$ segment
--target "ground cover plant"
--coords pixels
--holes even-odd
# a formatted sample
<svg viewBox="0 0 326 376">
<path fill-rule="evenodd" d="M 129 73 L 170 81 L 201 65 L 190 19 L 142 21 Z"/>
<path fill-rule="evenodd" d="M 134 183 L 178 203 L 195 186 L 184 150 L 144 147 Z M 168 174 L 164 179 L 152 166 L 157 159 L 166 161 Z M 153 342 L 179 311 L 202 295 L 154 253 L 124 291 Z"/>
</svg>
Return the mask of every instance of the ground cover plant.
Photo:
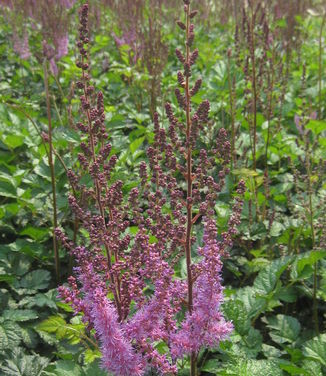
<svg viewBox="0 0 326 376">
<path fill-rule="evenodd" d="M 325 35 L 326 3 L 318 0 L 304 1 L 142 0 L 46 1 L 0 1 L 0 230 L 0 375 L 271 375 L 326 375 L 325 301 L 326 297 L 326 204 Z"/>
</svg>

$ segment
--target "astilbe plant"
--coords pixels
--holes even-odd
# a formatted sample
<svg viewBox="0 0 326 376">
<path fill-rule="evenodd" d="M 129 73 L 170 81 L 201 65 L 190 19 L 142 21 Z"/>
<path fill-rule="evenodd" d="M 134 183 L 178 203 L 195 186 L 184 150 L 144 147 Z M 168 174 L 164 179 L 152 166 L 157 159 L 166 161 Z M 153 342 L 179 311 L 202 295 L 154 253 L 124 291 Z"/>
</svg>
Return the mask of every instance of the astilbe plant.
<svg viewBox="0 0 326 376">
<path fill-rule="evenodd" d="M 68 53 L 68 39 L 69 18 L 68 11 L 74 4 L 76 0 L 61 0 L 57 1 L 53 0 L 44 1 L 36 0 L 0 0 L 0 10 L 4 12 L 8 21 L 12 28 L 13 50 L 23 59 L 27 59 L 32 56 L 32 52 L 39 62 L 43 67 L 44 92 L 45 92 L 48 126 L 48 133 L 42 132 L 43 143 L 48 144 L 49 151 L 46 149 L 51 178 L 52 192 L 53 218 L 53 233 L 58 224 L 56 189 L 56 184 L 54 166 L 54 151 L 52 139 L 52 125 L 51 102 L 49 83 L 49 66 L 55 77 L 58 73 L 58 70 L 56 62 Z M 30 24 L 42 40 L 41 49 L 30 50 L 28 28 Z M 59 252 L 56 237 L 53 235 L 53 248 L 56 278 L 58 282 L 60 279 L 60 265 Z M 19 110 L 26 115 L 26 112 L 18 106 L 14 106 Z"/>
<path fill-rule="evenodd" d="M 39 0 L 0 0 L 0 6 L 5 13 L 8 20 L 12 27 L 13 33 L 12 37 L 13 41 L 13 50 L 23 59 L 27 59 L 31 57 L 32 53 L 38 58 L 43 54 L 50 62 L 51 69 L 54 74 L 58 74 L 56 62 L 68 53 L 68 42 L 69 16 L 68 11 L 74 4 L 76 0 L 51 0 L 47 1 Z M 40 34 L 43 42 L 43 51 L 31 51 L 29 44 L 29 35 L 27 30 L 30 23 L 38 36 Z"/>
<path fill-rule="evenodd" d="M 139 186 L 134 188 L 124 198 L 123 181 L 113 179 L 117 156 L 112 154 L 105 123 L 103 96 L 101 92 L 96 93 L 91 81 L 89 53 L 88 4 L 83 5 L 80 11 L 80 38 L 77 44 L 81 55 L 76 65 L 82 70 L 82 78 L 77 84 L 81 91 L 81 109 L 84 119 L 76 124 L 83 135 L 79 157 L 80 172 L 69 171 L 68 176 L 74 192 L 69 198 L 69 205 L 90 237 L 79 245 L 73 244 L 59 228 L 55 234 L 74 256 L 76 261 L 75 276 L 69 278 L 69 287 L 60 286 L 60 296 L 79 313 L 90 331 L 94 328 L 102 353 L 102 366 L 115 375 L 142 375 L 151 368 L 156 369 L 162 374 L 177 375 L 177 360 L 189 355 L 191 359 L 191 375 L 196 375 L 196 356 L 201 348 L 215 346 L 232 331 L 232 324 L 225 320 L 220 310 L 223 294 L 221 280 L 222 256 L 226 256 L 240 220 L 244 182 L 239 183 L 227 232 L 217 234 L 214 204 L 223 187 L 230 158 L 230 146 L 224 129 L 217 130 L 208 124 L 209 102 L 204 100 L 195 111 L 190 99 L 199 90 L 202 81 L 199 77 L 191 87 L 192 68 L 198 56 L 198 49 L 191 50 L 195 36 L 192 21 L 198 12 L 190 9 L 190 0 L 183 0 L 186 21 L 177 23 L 185 33 L 186 47 L 185 55 L 177 48 L 176 54 L 183 68 L 178 74 L 179 87 L 175 91 L 179 109 L 174 111 L 170 103 L 166 103 L 166 113 L 169 124 L 167 129 L 160 125 L 158 113 L 154 115 L 154 143 L 147 149 L 148 165 L 142 161 L 139 168 Z M 197 251 L 199 261 L 195 264 L 192 259 L 197 236 L 193 226 L 203 227 L 204 234 L 202 245 Z M 183 280 L 174 269 L 182 257 L 186 259 L 187 279 Z M 156 348 L 157 343 L 165 343 L 167 350 L 163 355 Z M 137 233 L 131 238 L 129 226 L 137 227 Z M 206 149 L 202 141 L 212 135 Z"/>
</svg>

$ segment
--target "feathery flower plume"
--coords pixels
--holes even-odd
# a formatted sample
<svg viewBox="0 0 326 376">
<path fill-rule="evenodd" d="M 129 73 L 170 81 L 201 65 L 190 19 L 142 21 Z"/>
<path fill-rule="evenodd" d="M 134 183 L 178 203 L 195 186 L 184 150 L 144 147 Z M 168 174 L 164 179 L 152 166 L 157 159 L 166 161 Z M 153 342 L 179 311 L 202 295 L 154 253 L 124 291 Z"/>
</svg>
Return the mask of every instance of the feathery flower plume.
<svg viewBox="0 0 326 376">
<path fill-rule="evenodd" d="M 57 237 L 76 259 L 75 277 L 69 279 L 69 287 L 61 287 L 58 292 L 64 300 L 72 305 L 76 313 L 83 313 L 83 319 L 89 330 L 94 329 L 102 350 L 102 366 L 114 375 L 143 375 L 151 369 L 157 369 L 163 375 L 177 375 L 177 359 L 189 355 L 191 359 L 191 375 L 195 375 L 197 354 L 201 348 L 215 346 L 231 332 L 232 324 L 225 321 L 220 310 L 223 294 L 220 274 L 222 266 L 221 257 L 227 255 L 240 218 L 244 185 L 240 182 L 228 229 L 218 239 L 214 206 L 229 171 L 230 146 L 224 129 L 216 130 L 209 121 L 209 102 L 205 100 L 196 109 L 192 107 L 191 96 L 198 91 L 202 83 L 199 78 L 191 88 L 192 68 L 198 56 L 198 50 L 190 51 L 195 36 L 194 25 L 189 22 L 197 15 L 190 8 L 190 1 L 184 1 L 186 53 L 177 52 L 183 68 L 178 75 L 179 88 L 175 92 L 180 107 L 178 113 L 183 112 L 184 116 L 179 118 L 171 103 L 165 105 L 169 127 L 161 126 L 158 114 L 154 113 L 154 141 L 147 150 L 148 164 L 142 162 L 139 167 L 139 185 L 123 196 L 123 181 L 111 179 L 118 157 L 112 154 L 105 123 L 104 100 L 102 93 L 96 93 L 90 74 L 89 47 L 88 4 L 81 7 L 78 47 L 80 56 L 76 64 L 83 74 L 77 86 L 81 91 L 80 101 L 83 118 L 75 125 L 88 140 L 81 142 L 81 152 L 78 156 L 81 171 L 67 172 L 75 194 L 69 197 L 69 205 L 83 228 L 89 233 L 89 242 L 81 247 L 70 242 L 61 230 L 56 230 Z M 192 261 L 192 247 L 197 240 L 194 226 L 202 226 L 204 222 L 204 246 L 197 251 L 201 259 L 197 264 Z M 176 276 L 175 267 L 182 258 L 186 258 L 187 272 L 186 281 Z M 164 342 L 169 350 L 162 354 L 155 348 L 159 342 Z M 92 180 L 92 185 L 87 187 L 81 184 L 81 178 L 85 175 Z M 132 237 L 127 229 L 132 225 L 137 227 L 137 233 Z M 206 149 L 202 146 L 204 137 L 211 140 Z"/>
<path fill-rule="evenodd" d="M 40 0 L 18 0 L 16 1 L 0 2 L 0 5 L 6 13 L 7 17 L 13 28 L 13 50 L 23 59 L 28 59 L 32 55 L 28 41 L 29 36 L 27 32 L 27 23 L 31 21 L 35 29 L 42 35 L 44 56 L 49 60 L 52 73 L 57 74 L 57 67 L 56 62 L 68 53 L 68 36 L 69 18 L 67 10 L 74 6 L 75 0 L 46 1 Z"/>
</svg>

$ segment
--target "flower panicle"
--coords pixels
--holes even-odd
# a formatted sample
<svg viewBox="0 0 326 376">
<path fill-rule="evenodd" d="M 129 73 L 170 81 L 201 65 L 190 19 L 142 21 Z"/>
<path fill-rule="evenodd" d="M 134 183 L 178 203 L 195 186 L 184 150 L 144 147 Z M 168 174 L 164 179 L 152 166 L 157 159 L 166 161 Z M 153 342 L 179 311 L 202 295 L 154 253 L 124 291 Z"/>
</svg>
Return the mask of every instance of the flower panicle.
<svg viewBox="0 0 326 376">
<path fill-rule="evenodd" d="M 104 97 L 93 85 L 91 74 L 88 5 L 84 3 L 79 12 L 80 24 L 77 45 L 80 54 L 76 64 L 82 75 L 76 85 L 80 92 L 81 117 L 75 126 L 83 136 L 78 157 L 78 168 L 67 173 L 75 192 L 69 197 L 69 204 L 80 225 L 89 234 L 89 243 L 81 246 L 73 243 L 57 228 L 56 235 L 75 259 L 74 277 L 69 279 L 69 286 L 59 288 L 60 297 L 73 306 L 76 313 L 82 313 L 83 319 L 89 330 L 95 329 L 102 353 L 102 367 L 116 376 L 142 375 L 153 367 L 164 375 L 177 375 L 176 359 L 196 353 L 204 347 L 216 346 L 232 331 L 232 325 L 225 320 L 220 310 L 223 294 L 221 279 L 222 257 L 231 245 L 240 216 L 242 187 L 238 191 L 227 233 L 218 240 L 214 207 L 229 172 L 230 146 L 225 129 L 217 130 L 209 118 L 210 104 L 206 99 L 197 106 L 191 102 L 204 83 L 202 78 L 194 78 L 199 51 L 191 48 L 195 39 L 195 28 L 192 22 L 198 12 L 190 10 L 190 1 L 184 0 L 186 22 L 180 21 L 185 27 L 179 25 L 185 33 L 185 53 L 177 48 L 176 55 L 182 66 L 177 76 L 179 86 L 175 91 L 178 107 L 170 103 L 165 104 L 167 126 L 163 125 L 157 113 L 153 114 L 154 139 L 147 149 L 147 161 L 139 164 L 139 184 L 127 193 L 121 180 L 117 179 L 116 170 L 118 158 L 113 152 L 105 124 Z M 176 277 L 174 268 L 198 240 L 193 228 L 195 224 L 204 227 L 204 245 L 197 250 L 201 260 L 196 263 L 187 258 L 187 281 Z M 158 342 L 165 342 L 170 350 L 161 355 L 155 347 Z M 130 231 L 131 226 L 138 228 L 134 235 Z M 86 186 L 82 183 L 86 178 L 92 182 Z"/>
</svg>

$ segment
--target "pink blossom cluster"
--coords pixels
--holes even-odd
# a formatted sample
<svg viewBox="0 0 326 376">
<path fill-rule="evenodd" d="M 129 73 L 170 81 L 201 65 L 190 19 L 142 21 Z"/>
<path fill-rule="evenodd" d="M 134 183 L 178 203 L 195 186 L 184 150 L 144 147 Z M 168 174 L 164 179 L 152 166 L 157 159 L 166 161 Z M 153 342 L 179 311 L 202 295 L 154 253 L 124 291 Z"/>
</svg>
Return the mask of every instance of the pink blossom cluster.
<svg viewBox="0 0 326 376">
<path fill-rule="evenodd" d="M 227 255 L 240 220 L 244 183 L 239 184 L 227 230 L 219 235 L 216 225 L 214 206 L 224 185 L 230 159 L 230 144 L 224 129 L 217 130 L 209 119 L 209 102 L 205 100 L 195 109 L 190 104 L 191 97 L 197 93 L 202 83 L 198 78 L 191 87 L 192 68 L 198 57 L 198 50 L 189 51 L 195 39 L 194 26 L 191 22 L 198 12 L 190 10 L 190 0 L 183 0 L 187 26 L 180 21 L 178 26 L 186 32 L 186 55 L 177 49 L 176 54 L 184 69 L 178 73 L 179 86 L 175 93 L 179 106 L 178 110 L 170 103 L 166 104 L 167 125 L 161 125 L 158 113 L 154 114 L 154 140 L 147 150 L 148 163 L 142 161 L 139 166 L 139 184 L 126 193 L 122 181 L 116 179 L 114 172 L 118 157 L 113 153 L 105 125 L 104 98 L 101 92 L 97 93 L 92 83 L 89 58 L 88 4 L 81 8 L 78 46 L 80 57 L 76 64 L 81 70 L 81 78 L 76 85 L 81 92 L 80 100 L 83 117 L 75 126 L 82 133 L 81 152 L 77 155 L 80 169 L 76 171 L 69 170 L 67 174 L 74 193 L 69 197 L 69 205 L 82 227 L 89 235 L 79 246 L 70 241 L 59 228 L 55 234 L 76 259 L 75 276 L 68 279 L 69 286 L 59 287 L 60 297 L 72 306 L 76 313 L 81 313 L 90 333 L 94 328 L 102 353 L 102 366 L 116 376 L 143 375 L 152 368 L 164 375 L 177 375 L 177 359 L 196 354 L 203 347 L 217 346 L 232 330 L 232 324 L 225 320 L 219 308 L 224 298 L 221 283 L 222 256 Z M 185 256 L 187 261 L 187 279 L 181 278 L 176 267 Z M 198 239 L 195 226 L 204 228 L 203 240 Z M 91 179 L 92 185 L 83 185 L 83 177 Z M 197 263 L 192 261 L 192 255 L 196 252 L 200 259 Z M 166 349 L 163 354 L 158 347 L 163 342 Z M 198 240 L 203 244 L 198 250 L 194 245 Z M 136 234 L 131 235 L 130 226 L 136 229 Z M 178 115 L 183 112 L 187 121 Z"/>
<path fill-rule="evenodd" d="M 69 42 L 68 32 L 69 20 L 67 11 L 73 6 L 76 0 L 53 0 L 49 1 L 37 0 L 23 0 L 11 1 L 1 0 L 0 5 L 6 13 L 6 16 L 11 24 L 13 31 L 13 50 L 23 59 L 27 59 L 32 56 L 29 45 L 29 36 L 27 30 L 27 25 L 31 22 L 34 30 L 36 30 L 41 34 L 43 41 L 43 56 L 49 60 L 51 69 L 54 74 L 58 73 L 56 62 L 68 53 L 68 40 Z"/>
</svg>

